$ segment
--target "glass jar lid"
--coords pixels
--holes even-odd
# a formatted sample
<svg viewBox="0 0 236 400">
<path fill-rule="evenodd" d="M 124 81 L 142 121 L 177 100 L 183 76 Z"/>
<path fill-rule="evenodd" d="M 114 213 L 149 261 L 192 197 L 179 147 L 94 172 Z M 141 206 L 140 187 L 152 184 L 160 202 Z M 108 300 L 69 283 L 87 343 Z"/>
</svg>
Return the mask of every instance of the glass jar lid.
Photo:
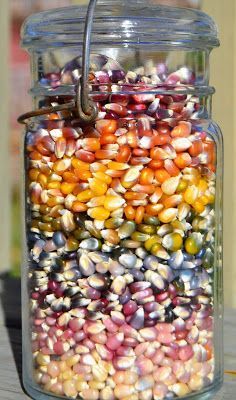
<svg viewBox="0 0 236 400">
<path fill-rule="evenodd" d="M 92 45 L 136 47 L 152 45 L 164 50 L 179 49 L 210 49 L 219 45 L 218 33 L 216 25 L 212 19 L 206 14 L 200 11 L 191 9 L 156 5 L 154 0 L 148 0 L 144 2 L 143 0 L 100 0 L 97 5 L 93 25 Z M 86 5 L 82 7 L 74 6 L 73 7 L 61 8 L 35 14 L 29 17 L 25 22 L 22 28 L 22 45 L 30 50 L 70 46 L 81 46 L 83 42 L 84 24 L 87 9 Z"/>
</svg>

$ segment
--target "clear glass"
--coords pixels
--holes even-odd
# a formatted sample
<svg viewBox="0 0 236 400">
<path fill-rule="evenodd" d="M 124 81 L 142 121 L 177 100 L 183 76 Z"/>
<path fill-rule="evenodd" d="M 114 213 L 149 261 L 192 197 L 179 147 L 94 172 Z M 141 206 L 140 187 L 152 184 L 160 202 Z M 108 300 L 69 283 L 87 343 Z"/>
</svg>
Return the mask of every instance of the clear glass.
<svg viewBox="0 0 236 400">
<path fill-rule="evenodd" d="M 214 89 L 209 86 L 209 52 L 218 42 L 215 25 L 204 13 L 155 6 L 149 1 L 146 8 L 138 1 L 131 0 L 130 5 L 119 2 L 104 1 L 98 8 L 94 25 L 89 83 L 91 99 L 97 104 L 99 112 L 96 121 L 88 126 L 81 122 L 74 111 L 63 111 L 32 119 L 27 126 L 24 144 L 25 174 L 25 250 L 22 270 L 24 386 L 34 399 L 51 399 L 55 398 L 95 400 L 210 399 L 222 384 L 223 375 L 222 314 L 222 182 L 223 148 L 221 130 L 211 119 L 211 99 Z M 32 92 L 35 108 L 65 103 L 73 99 L 81 65 L 81 45 L 79 41 L 84 10 L 79 7 L 32 16 L 23 29 L 23 44 L 30 49 L 32 64 Z M 111 39 L 110 31 L 101 31 L 101 5 L 107 27 L 109 19 L 116 31 Z M 145 41 L 137 37 L 145 27 Z"/>
</svg>

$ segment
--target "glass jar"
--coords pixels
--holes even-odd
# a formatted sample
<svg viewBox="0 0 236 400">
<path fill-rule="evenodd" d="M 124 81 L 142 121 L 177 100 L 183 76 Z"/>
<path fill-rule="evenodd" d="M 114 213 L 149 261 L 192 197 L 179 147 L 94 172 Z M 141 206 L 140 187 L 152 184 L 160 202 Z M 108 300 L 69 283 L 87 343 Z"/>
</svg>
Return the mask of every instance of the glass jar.
<svg viewBox="0 0 236 400">
<path fill-rule="evenodd" d="M 81 120 L 75 108 L 68 107 L 76 98 L 78 80 L 81 74 L 84 24 L 86 9 L 79 7 L 65 8 L 33 15 L 25 23 L 22 30 L 23 45 L 30 52 L 32 69 L 32 94 L 36 111 L 67 104 L 67 109 L 54 109 L 44 115 L 28 114 L 24 148 L 25 166 L 25 256 L 22 269 L 24 386 L 34 399 L 79 398 L 86 400 L 142 400 L 183 398 L 207 400 L 221 386 L 223 373 L 222 347 L 222 138 L 220 130 L 211 117 L 211 99 L 214 89 L 209 86 L 209 56 L 211 49 L 219 44 L 215 24 L 207 15 L 199 11 L 158 6 L 152 1 L 115 1 L 103 0 L 97 5 L 92 34 L 89 81 L 89 95 L 98 108 L 97 120 L 89 124 Z"/>
</svg>

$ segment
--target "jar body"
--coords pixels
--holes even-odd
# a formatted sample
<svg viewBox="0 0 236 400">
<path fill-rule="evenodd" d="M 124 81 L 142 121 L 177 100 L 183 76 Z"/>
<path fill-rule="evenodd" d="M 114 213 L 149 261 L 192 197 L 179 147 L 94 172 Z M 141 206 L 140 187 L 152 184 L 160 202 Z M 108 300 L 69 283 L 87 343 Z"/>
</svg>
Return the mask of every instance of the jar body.
<svg viewBox="0 0 236 400">
<path fill-rule="evenodd" d="M 72 111 L 54 113 L 33 121 L 27 128 L 24 147 L 25 163 L 25 190 L 26 250 L 22 273 L 24 336 L 24 381 L 27 391 L 36 399 L 75 398 L 100 400 L 126 399 L 133 400 L 187 398 L 210 399 L 222 382 L 222 142 L 220 130 L 210 117 L 210 96 L 200 93 L 196 84 L 196 75 L 183 65 L 176 71 L 168 72 L 164 65 L 159 63 L 145 74 L 147 67 L 128 72 L 120 69 L 101 52 L 102 56 L 92 55 L 96 69 L 90 73 L 91 97 L 99 109 L 97 120 L 91 125 L 84 125 Z M 72 96 L 69 92 L 63 95 L 60 91 L 64 84 L 74 84 L 79 74 L 79 61 L 76 57 L 58 71 L 52 71 L 40 76 L 40 84 L 57 90 L 36 97 L 36 104 L 42 107 L 69 101 Z M 207 82 L 206 73 L 201 76 Z"/>
</svg>

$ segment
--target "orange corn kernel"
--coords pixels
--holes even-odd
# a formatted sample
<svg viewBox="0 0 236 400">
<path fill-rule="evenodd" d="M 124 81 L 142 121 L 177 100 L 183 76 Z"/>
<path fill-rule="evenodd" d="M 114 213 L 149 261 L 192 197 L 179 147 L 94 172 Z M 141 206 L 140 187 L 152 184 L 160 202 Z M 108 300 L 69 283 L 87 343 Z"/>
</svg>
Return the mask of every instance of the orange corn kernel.
<svg viewBox="0 0 236 400">
<path fill-rule="evenodd" d="M 66 149 L 66 147 L 67 143 L 65 138 L 63 137 L 59 137 L 56 142 L 55 145 L 55 154 L 58 159 L 62 158 L 64 156 Z"/>
<path fill-rule="evenodd" d="M 117 162 L 126 163 L 128 162 L 131 156 L 131 150 L 129 146 L 127 145 L 123 145 L 119 147 L 118 155 L 116 156 L 116 160 Z"/>
<path fill-rule="evenodd" d="M 101 120 L 97 121 L 96 126 L 96 128 L 102 135 L 113 134 L 115 133 L 118 127 L 117 121 L 115 120 L 110 120 L 106 119 L 108 120 Z"/>
<path fill-rule="evenodd" d="M 155 186 L 153 185 L 143 185 L 138 184 L 134 185 L 132 189 L 133 191 L 138 193 L 153 194 L 155 191 Z"/>
<path fill-rule="evenodd" d="M 167 172 L 172 176 L 178 176 L 180 172 L 179 168 L 178 168 L 172 160 L 165 160 L 164 162 L 164 166 Z"/>
<path fill-rule="evenodd" d="M 41 140 L 37 145 L 36 147 L 39 153 L 45 156 L 49 156 L 51 154 L 49 150 L 49 149 L 46 148 L 43 141 Z"/>
<path fill-rule="evenodd" d="M 90 171 L 88 170 L 79 169 L 75 169 L 74 172 L 75 175 L 77 179 L 81 180 L 82 181 L 88 181 L 88 179 L 92 177 L 92 175 Z"/>
<path fill-rule="evenodd" d="M 125 163 L 122 163 L 114 161 L 110 161 L 108 164 L 108 168 L 112 170 L 122 171 L 128 169 L 129 167 L 129 165 Z"/>
<path fill-rule="evenodd" d="M 29 158 L 33 160 L 41 160 L 42 158 L 42 154 L 41 154 L 37 151 L 33 151 L 29 154 Z"/>
<path fill-rule="evenodd" d="M 64 202 L 64 198 L 58 197 L 51 197 L 48 199 L 46 204 L 50 207 L 54 207 L 54 206 L 62 204 L 62 198 Z"/>
<path fill-rule="evenodd" d="M 76 183 L 78 182 L 78 178 L 74 173 L 70 172 L 66 171 L 68 172 L 64 172 L 62 176 L 64 181 L 65 181 L 69 183 Z"/>
<path fill-rule="evenodd" d="M 149 201 L 154 204 L 158 203 L 158 201 L 162 198 L 163 194 L 163 192 L 161 188 L 159 187 L 158 186 L 155 190 L 155 192 L 150 196 Z"/>
<path fill-rule="evenodd" d="M 87 211 L 88 207 L 83 203 L 78 201 L 74 201 L 76 202 L 73 202 L 72 207 L 72 211 L 76 213 L 83 212 Z"/>
<path fill-rule="evenodd" d="M 178 168 L 183 169 L 190 165 L 192 161 L 192 159 L 188 152 L 184 152 L 186 153 L 179 153 L 175 159 L 174 162 Z"/>
<path fill-rule="evenodd" d="M 100 139 L 90 137 L 92 138 L 86 138 L 82 140 L 82 145 L 83 149 L 92 152 L 94 152 L 100 149 L 101 145 L 100 143 Z"/>
<path fill-rule="evenodd" d="M 134 220 L 135 216 L 136 213 L 134 208 L 131 206 L 126 206 L 124 209 L 125 215 L 128 220 Z"/>
<path fill-rule="evenodd" d="M 154 140 L 155 146 L 169 144 L 171 141 L 171 137 L 167 134 L 160 134 L 154 137 L 156 138 Z"/>
<path fill-rule="evenodd" d="M 111 144 L 115 144 L 117 141 L 117 137 L 113 134 L 103 134 L 102 136 L 101 134 L 100 140 L 100 144 L 102 145 Z"/>
<path fill-rule="evenodd" d="M 51 157 L 50 161 L 53 163 L 54 163 L 58 160 L 55 154 L 52 154 Z"/>
<path fill-rule="evenodd" d="M 127 200 L 142 200 L 146 198 L 147 196 L 147 194 L 143 193 L 131 192 L 127 192 L 124 194 L 124 198 Z"/>
<path fill-rule="evenodd" d="M 164 207 L 167 208 L 174 208 L 178 206 L 182 201 L 182 195 L 179 195 L 175 194 L 177 195 L 167 196 L 163 202 Z"/>
<path fill-rule="evenodd" d="M 36 181 L 38 176 L 40 173 L 38 169 L 30 169 L 28 175 L 29 175 L 29 179 L 32 181 Z"/>
<path fill-rule="evenodd" d="M 129 131 L 126 136 L 127 136 L 127 141 L 128 145 L 132 148 L 137 148 L 138 146 L 138 138 L 137 134 L 133 131 Z"/>
<path fill-rule="evenodd" d="M 149 151 L 146 149 L 138 148 L 133 149 L 133 153 L 132 151 L 133 156 L 138 157 L 148 157 L 149 155 Z"/>
<path fill-rule="evenodd" d="M 172 130 L 171 135 L 173 137 L 188 137 L 190 135 L 191 131 L 191 123 L 183 121 L 181 121 L 178 126 L 177 126 Z"/>
<path fill-rule="evenodd" d="M 155 176 L 158 181 L 158 182 L 162 183 L 166 180 L 170 178 L 172 176 L 164 169 L 159 169 L 155 171 Z"/>
<path fill-rule="evenodd" d="M 189 151 L 189 153 L 192 157 L 196 157 L 200 154 L 202 153 L 203 149 L 203 144 L 201 140 L 199 139 L 198 139 L 194 141 L 188 151 Z"/>
<path fill-rule="evenodd" d="M 56 120 L 60 119 L 58 114 L 56 113 L 51 113 L 50 115 L 49 113 L 48 119 L 54 121 L 52 120 Z"/>
<path fill-rule="evenodd" d="M 210 140 L 206 140 L 203 144 L 203 151 L 207 153 L 208 155 L 208 163 L 214 163 L 215 155 L 215 144 L 214 142 Z"/>
<path fill-rule="evenodd" d="M 145 211 L 145 207 L 143 206 L 139 206 L 136 210 L 135 221 L 137 224 L 141 224 L 142 223 Z"/>
<path fill-rule="evenodd" d="M 148 167 L 154 170 L 156 170 L 162 168 L 163 168 L 164 164 L 162 160 L 152 160 L 148 165 Z"/>
<path fill-rule="evenodd" d="M 153 183 L 154 175 L 154 171 L 152 169 L 148 168 L 144 168 L 141 172 L 140 179 L 140 181 L 139 179 L 141 185 L 151 185 Z"/>
<path fill-rule="evenodd" d="M 86 150 L 81 149 L 76 152 L 76 157 L 80 160 L 86 163 L 93 163 L 95 161 L 95 157 L 94 153 Z"/>
<path fill-rule="evenodd" d="M 112 150 L 101 149 L 95 152 L 95 158 L 99 160 L 110 159 L 115 159 L 117 154 L 116 152 Z"/>
<path fill-rule="evenodd" d="M 68 195 L 68 194 L 72 193 L 76 185 L 75 183 L 62 182 L 60 190 L 61 190 L 61 191 L 64 195 Z"/>
<path fill-rule="evenodd" d="M 146 214 L 153 216 L 157 216 L 159 212 L 163 209 L 164 206 L 161 204 L 148 204 L 146 207 Z"/>
<path fill-rule="evenodd" d="M 124 171 L 113 170 L 111 169 L 107 169 L 106 172 L 107 175 L 113 178 L 119 178 L 123 176 L 124 175 Z"/>
<path fill-rule="evenodd" d="M 207 357 L 207 361 L 211 360 L 213 355 L 213 350 L 212 345 L 211 345 L 208 343 L 204 345 L 205 351 L 206 349 Z"/>
<path fill-rule="evenodd" d="M 74 168 L 77 169 L 89 170 L 90 165 L 89 164 L 89 163 L 84 162 L 80 160 L 79 159 L 74 157 L 73 159 L 72 157 L 72 161 L 71 163 Z"/>
</svg>

